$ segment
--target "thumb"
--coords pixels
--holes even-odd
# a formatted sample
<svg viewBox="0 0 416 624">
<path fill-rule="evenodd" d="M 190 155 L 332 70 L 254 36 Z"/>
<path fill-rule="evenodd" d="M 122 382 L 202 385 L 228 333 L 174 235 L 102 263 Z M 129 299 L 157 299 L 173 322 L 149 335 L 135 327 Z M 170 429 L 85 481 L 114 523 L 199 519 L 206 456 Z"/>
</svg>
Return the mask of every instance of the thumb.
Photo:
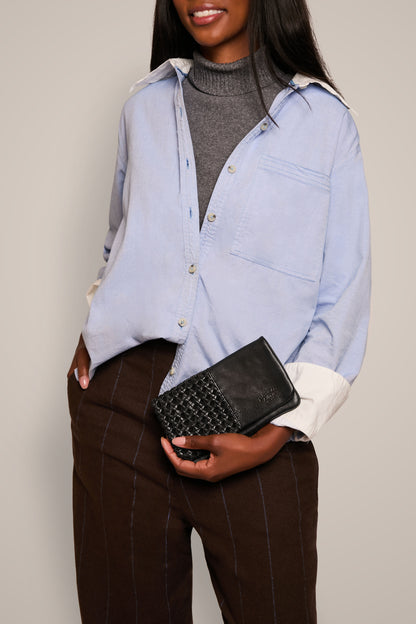
<svg viewBox="0 0 416 624">
<path fill-rule="evenodd" d="M 218 447 L 218 434 L 213 434 L 211 435 L 198 435 L 184 436 L 176 437 L 171 440 L 171 443 L 177 446 L 193 449 L 202 449 L 206 450 L 215 451 Z"/>
<path fill-rule="evenodd" d="M 89 378 L 89 369 L 90 359 L 87 350 L 83 348 L 78 354 L 77 360 L 78 370 L 78 374 L 79 382 L 82 388 L 85 389 L 88 387 L 90 379 Z"/>
</svg>

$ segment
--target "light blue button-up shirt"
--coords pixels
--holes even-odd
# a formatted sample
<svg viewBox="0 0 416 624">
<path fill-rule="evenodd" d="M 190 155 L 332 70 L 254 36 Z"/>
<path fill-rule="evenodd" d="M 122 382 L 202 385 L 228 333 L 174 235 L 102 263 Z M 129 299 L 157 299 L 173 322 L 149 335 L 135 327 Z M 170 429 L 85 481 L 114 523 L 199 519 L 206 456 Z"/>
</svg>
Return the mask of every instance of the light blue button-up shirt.
<svg viewBox="0 0 416 624">
<path fill-rule="evenodd" d="M 82 333 L 91 358 L 90 378 L 102 362 L 147 340 L 161 337 L 178 344 L 175 360 L 159 391 L 163 392 L 263 334 L 292 375 L 298 389 L 305 385 L 304 406 L 276 424 L 287 424 L 304 433 L 303 440 L 308 440 L 342 403 L 361 366 L 365 350 L 370 304 L 370 240 L 367 190 L 357 129 L 346 102 L 327 85 L 296 73 L 292 81 L 295 91 L 288 87 L 277 95 L 270 109 L 278 128 L 265 117 L 243 138 L 230 155 L 217 180 L 201 230 L 199 228 L 197 182 L 192 144 L 181 86 L 192 61 L 187 59 L 170 59 L 134 86 L 141 89 L 126 99 L 120 119 L 118 152 L 104 252 L 105 265 L 98 272 L 99 281 Z M 312 410 L 314 387 L 324 389 L 326 404 L 318 401 Z"/>
</svg>

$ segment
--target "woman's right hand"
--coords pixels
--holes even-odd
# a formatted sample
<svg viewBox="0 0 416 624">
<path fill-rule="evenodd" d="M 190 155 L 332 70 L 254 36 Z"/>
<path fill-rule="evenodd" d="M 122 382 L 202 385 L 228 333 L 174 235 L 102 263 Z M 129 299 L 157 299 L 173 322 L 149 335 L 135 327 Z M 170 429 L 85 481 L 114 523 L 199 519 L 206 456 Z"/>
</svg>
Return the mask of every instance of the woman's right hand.
<svg viewBox="0 0 416 624">
<path fill-rule="evenodd" d="M 78 378 L 80 386 L 84 389 L 88 388 L 89 382 L 89 372 L 90 358 L 81 333 L 79 340 L 70 368 L 67 374 L 68 379 L 70 377 L 76 368 L 78 368 Z"/>
</svg>

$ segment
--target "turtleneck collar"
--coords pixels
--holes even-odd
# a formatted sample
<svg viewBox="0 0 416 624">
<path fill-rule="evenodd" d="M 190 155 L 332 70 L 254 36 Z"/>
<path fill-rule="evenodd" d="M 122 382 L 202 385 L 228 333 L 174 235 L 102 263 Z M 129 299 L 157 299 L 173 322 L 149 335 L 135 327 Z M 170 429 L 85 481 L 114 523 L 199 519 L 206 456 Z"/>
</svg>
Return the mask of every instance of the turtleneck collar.
<svg viewBox="0 0 416 624">
<path fill-rule="evenodd" d="M 251 68 L 249 56 L 242 58 L 230 63 L 216 63 L 211 61 L 206 58 L 196 49 L 193 53 L 193 64 L 188 74 L 188 80 L 198 90 L 211 95 L 220 96 L 228 96 L 239 95 L 256 90 L 256 86 Z M 267 67 L 264 48 L 259 48 L 255 53 L 255 59 L 257 67 L 260 85 L 262 88 L 274 82 L 273 78 L 270 74 Z"/>
</svg>

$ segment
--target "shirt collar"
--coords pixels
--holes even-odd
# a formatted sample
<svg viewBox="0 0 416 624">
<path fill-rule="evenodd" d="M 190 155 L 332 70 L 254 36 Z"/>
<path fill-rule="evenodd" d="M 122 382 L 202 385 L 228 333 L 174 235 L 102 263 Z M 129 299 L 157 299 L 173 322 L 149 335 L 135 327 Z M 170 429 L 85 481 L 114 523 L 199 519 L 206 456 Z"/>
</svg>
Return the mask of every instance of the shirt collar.
<svg viewBox="0 0 416 624">
<path fill-rule="evenodd" d="M 130 89 L 130 93 L 131 93 L 138 88 L 141 88 L 147 85 L 173 76 L 179 72 L 182 76 L 186 76 L 193 64 L 193 59 L 183 58 L 178 57 L 168 59 L 156 68 L 150 72 L 144 77 L 135 82 Z"/>
<path fill-rule="evenodd" d="M 149 84 L 171 77 L 175 75 L 185 77 L 188 73 L 193 64 L 193 59 L 177 57 L 168 59 L 156 68 L 150 72 L 144 77 L 135 82 L 130 89 L 130 93 Z M 301 89 L 305 88 L 312 83 L 318 83 L 329 92 L 338 98 L 348 109 L 357 114 L 355 110 L 351 108 L 344 98 L 326 82 L 319 79 L 307 76 L 300 73 L 296 73 L 290 82 L 295 87 Z"/>
</svg>

